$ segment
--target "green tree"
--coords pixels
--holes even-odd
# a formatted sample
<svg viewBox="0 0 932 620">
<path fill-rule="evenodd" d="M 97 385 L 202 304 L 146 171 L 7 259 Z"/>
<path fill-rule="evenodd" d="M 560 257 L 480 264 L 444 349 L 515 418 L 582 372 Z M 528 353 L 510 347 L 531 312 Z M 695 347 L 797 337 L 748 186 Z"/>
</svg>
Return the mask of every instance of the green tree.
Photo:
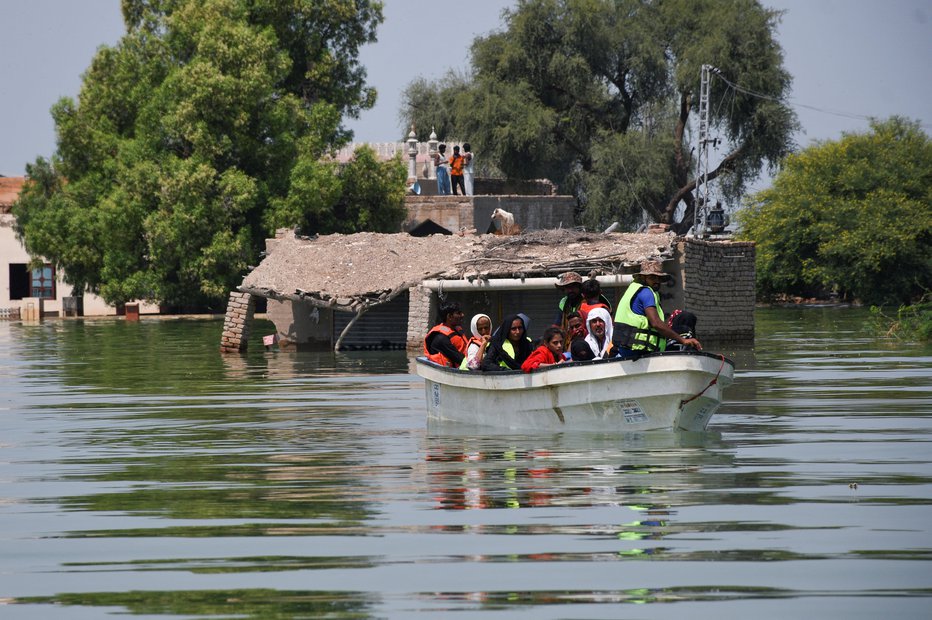
<svg viewBox="0 0 932 620">
<path fill-rule="evenodd" d="M 375 29 L 382 19 L 382 2 L 368 0 L 122 0 L 126 33 L 115 47 L 101 47 L 84 77 L 78 100 L 61 99 L 52 110 L 58 136 L 57 149 L 50 163 L 42 158 L 26 168 L 31 179 L 15 209 L 19 232 L 30 254 L 51 259 L 78 291 L 96 291 L 112 304 L 139 298 L 185 306 L 217 306 L 256 258 L 272 226 L 293 226 L 314 222 L 321 233 L 383 225 L 381 215 L 349 210 L 360 218 L 346 224 L 331 216 L 335 209 L 346 209 L 339 169 L 326 156 L 351 138 L 341 120 L 373 105 L 376 92 L 365 85 L 365 71 L 357 61 L 360 46 L 375 40 Z M 381 165 L 370 157 L 367 171 L 382 179 Z M 383 187 L 392 196 L 403 190 L 403 178 L 396 188 Z"/>
<path fill-rule="evenodd" d="M 646 213 L 651 220 L 676 224 L 676 230 L 688 230 L 694 207 L 694 163 L 686 140 L 697 113 L 701 64 L 711 64 L 721 71 L 711 83 L 710 124 L 712 133 L 723 139 L 724 154 L 708 177 L 722 181 L 721 191 L 728 197 L 738 196 L 763 168 L 780 160 L 793 147 L 791 137 L 797 126 L 794 114 L 781 103 L 791 85 L 774 35 L 779 13 L 765 9 L 755 0 L 521 0 L 515 9 L 504 12 L 504 30 L 476 39 L 471 48 L 472 74 L 467 86 L 413 81 L 405 98 L 404 121 L 425 129 L 431 124 L 451 128 L 459 139 L 468 139 L 482 157 L 490 159 L 507 175 L 520 178 L 549 177 L 580 198 L 585 224 L 597 228 L 616 219 L 631 223 Z M 417 106 L 425 91 L 452 106 Z"/>
<path fill-rule="evenodd" d="M 763 298 L 782 293 L 816 296 L 831 292 L 872 304 L 896 304 L 918 298 L 932 286 L 932 143 L 917 123 L 894 117 L 882 122 L 871 122 L 871 132 L 846 134 L 839 140 L 822 142 L 788 158 L 770 188 L 757 193 L 739 215 L 742 238 L 756 241 L 758 290 Z"/>
</svg>

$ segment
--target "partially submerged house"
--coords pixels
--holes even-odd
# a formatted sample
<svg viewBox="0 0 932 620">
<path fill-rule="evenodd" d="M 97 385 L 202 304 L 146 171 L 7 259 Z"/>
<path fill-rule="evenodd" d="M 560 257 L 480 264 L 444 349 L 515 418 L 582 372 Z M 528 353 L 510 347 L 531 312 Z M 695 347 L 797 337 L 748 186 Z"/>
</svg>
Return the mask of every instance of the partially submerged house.
<svg viewBox="0 0 932 620">
<path fill-rule="evenodd" d="M 12 208 L 27 182 L 27 177 L 0 177 L 0 319 L 22 319 L 38 320 L 44 317 L 73 316 L 103 316 L 123 314 L 125 308 L 109 305 L 101 298 L 91 293 L 74 295 L 72 287 L 65 282 L 65 274 L 48 261 L 41 265 L 33 265 L 29 254 L 16 235 L 15 229 L 16 219 L 12 212 Z M 159 313 L 158 305 L 142 302 L 134 305 L 143 313 Z"/>
<path fill-rule="evenodd" d="M 553 321 L 560 293 L 555 287 L 558 274 L 571 270 L 600 281 L 604 293 L 615 304 L 643 259 L 663 259 L 666 270 L 675 276 L 673 283 L 661 292 L 664 309 L 685 308 L 699 315 L 699 336 L 714 341 L 753 339 L 754 279 L 754 244 L 678 237 L 671 233 L 588 233 L 565 229 L 531 230 L 516 236 L 458 234 L 415 237 L 405 233 L 334 235 L 306 238 L 285 230 L 267 242 L 267 255 L 232 296 L 221 348 L 230 352 L 243 349 L 252 296 L 268 297 L 267 316 L 275 324 L 280 347 L 302 349 L 420 349 L 424 334 L 436 321 L 436 311 L 441 300 L 458 300 L 468 317 L 482 311 L 498 322 L 509 313 L 521 311 L 531 318 L 530 335 L 537 336 Z"/>
</svg>

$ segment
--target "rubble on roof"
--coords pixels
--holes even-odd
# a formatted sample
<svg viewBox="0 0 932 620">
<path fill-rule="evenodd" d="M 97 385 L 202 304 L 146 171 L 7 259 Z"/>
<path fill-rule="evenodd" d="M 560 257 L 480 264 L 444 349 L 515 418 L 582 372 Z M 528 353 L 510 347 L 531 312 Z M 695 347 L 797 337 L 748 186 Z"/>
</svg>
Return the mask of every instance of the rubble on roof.
<svg viewBox="0 0 932 620">
<path fill-rule="evenodd" d="M 409 288 L 429 279 L 499 278 L 555 276 L 563 271 L 579 271 L 583 276 L 629 273 L 644 259 L 672 257 L 674 233 L 590 233 L 562 229 L 530 232 L 514 236 L 476 235 L 435 235 L 417 238 L 406 234 L 359 233 L 350 235 L 329 235 L 310 238 L 297 236 L 291 231 L 270 242 L 268 256 L 245 278 L 239 290 L 274 299 L 304 301 L 312 305 L 354 312 L 388 301 Z"/>
</svg>

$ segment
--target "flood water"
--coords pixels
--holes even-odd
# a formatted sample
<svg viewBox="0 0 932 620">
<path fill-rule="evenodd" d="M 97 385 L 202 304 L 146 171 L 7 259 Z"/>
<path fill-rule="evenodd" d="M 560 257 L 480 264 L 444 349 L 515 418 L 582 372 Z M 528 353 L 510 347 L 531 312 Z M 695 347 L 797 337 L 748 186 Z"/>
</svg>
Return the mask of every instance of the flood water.
<svg viewBox="0 0 932 620">
<path fill-rule="evenodd" d="M 613 435 L 470 435 L 426 430 L 423 386 L 403 353 L 300 354 L 264 350 L 259 323 L 248 355 L 219 355 L 220 320 L 54 320 L 35 325 L 0 321 L 0 617 L 17 619 L 138 618 L 796 618 L 920 618 L 932 612 L 932 346 L 879 339 L 867 326 L 866 310 L 836 309 L 759 309 L 755 347 L 723 351 L 737 362 L 736 380 L 706 433 Z"/>
</svg>

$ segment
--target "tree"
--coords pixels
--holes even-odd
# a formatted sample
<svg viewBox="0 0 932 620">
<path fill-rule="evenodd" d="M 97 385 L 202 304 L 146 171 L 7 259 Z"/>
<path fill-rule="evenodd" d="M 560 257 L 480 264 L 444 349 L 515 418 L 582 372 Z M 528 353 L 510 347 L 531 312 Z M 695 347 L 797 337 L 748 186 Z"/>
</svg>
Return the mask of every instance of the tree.
<svg viewBox="0 0 932 620">
<path fill-rule="evenodd" d="M 839 140 L 822 142 L 788 158 L 770 188 L 757 193 L 739 216 L 741 237 L 756 241 L 758 290 L 762 297 L 783 293 L 811 296 L 833 291 L 846 298 L 877 304 L 892 304 L 920 298 L 932 285 L 932 143 L 917 123 L 894 117 L 882 122 L 872 121 L 870 132 L 846 134 Z"/>
<path fill-rule="evenodd" d="M 373 105 L 376 92 L 365 85 L 365 71 L 357 61 L 360 46 L 375 39 L 375 29 L 382 19 L 382 3 L 376 0 L 122 0 L 127 33 L 115 47 L 101 47 L 84 77 L 78 100 L 62 99 L 52 109 L 58 135 L 57 150 L 50 163 L 42 158 L 26 168 L 31 180 L 15 208 L 19 233 L 31 255 L 48 257 L 79 291 L 92 290 L 112 304 L 142 298 L 173 305 L 217 306 L 255 260 L 272 227 L 316 223 L 315 233 L 385 225 L 383 216 L 346 208 L 355 199 L 344 195 L 338 165 L 325 157 L 351 137 L 341 120 Z M 358 175 L 386 178 L 379 163 L 369 157 Z M 359 219 L 346 223 L 330 216 L 338 208 Z M 381 186 L 389 195 L 403 191 L 404 179 L 396 187 Z"/>
<path fill-rule="evenodd" d="M 713 133 L 723 139 L 724 155 L 708 177 L 722 181 L 722 193 L 733 198 L 767 165 L 775 164 L 793 148 L 791 137 L 797 126 L 794 114 L 781 102 L 791 85 L 774 32 L 780 13 L 762 8 L 757 0 L 525 0 L 504 14 L 505 30 L 475 40 L 471 49 L 472 75 L 468 85 L 454 90 L 440 82 L 427 89 L 420 80 L 409 85 L 405 122 L 421 127 L 427 113 L 411 105 L 425 89 L 448 101 L 449 118 L 430 122 L 452 128 L 508 175 L 522 178 L 549 177 L 580 198 L 584 223 L 597 228 L 616 219 L 631 223 L 646 213 L 650 219 L 673 224 L 678 231 L 688 230 L 694 206 L 694 163 L 686 141 L 697 112 L 701 64 L 711 64 L 720 71 L 711 85 L 710 122 Z"/>
</svg>

